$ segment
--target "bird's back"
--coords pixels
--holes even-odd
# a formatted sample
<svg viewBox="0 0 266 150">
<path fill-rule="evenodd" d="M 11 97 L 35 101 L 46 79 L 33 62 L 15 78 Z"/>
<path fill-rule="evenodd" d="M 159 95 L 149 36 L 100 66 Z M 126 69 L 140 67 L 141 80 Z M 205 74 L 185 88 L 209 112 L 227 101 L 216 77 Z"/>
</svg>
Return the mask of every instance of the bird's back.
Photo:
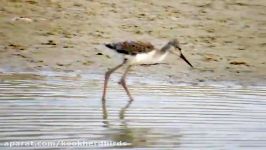
<svg viewBox="0 0 266 150">
<path fill-rule="evenodd" d="M 116 51 L 116 52 L 128 55 L 136 55 L 142 53 L 147 53 L 153 50 L 154 50 L 154 46 L 150 43 L 149 42 L 133 41 L 126 41 L 122 42 L 114 43 L 105 44 L 105 46 Z"/>
</svg>

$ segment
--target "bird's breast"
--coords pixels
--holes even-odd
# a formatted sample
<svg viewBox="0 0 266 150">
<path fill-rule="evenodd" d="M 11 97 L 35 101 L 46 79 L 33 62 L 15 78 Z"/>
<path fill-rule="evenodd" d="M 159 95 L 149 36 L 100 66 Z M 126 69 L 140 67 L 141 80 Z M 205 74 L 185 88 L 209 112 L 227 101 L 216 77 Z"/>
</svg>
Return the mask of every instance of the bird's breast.
<svg viewBox="0 0 266 150">
<path fill-rule="evenodd" d="M 152 51 L 148 53 L 137 54 L 134 58 L 132 58 L 130 62 L 132 63 L 130 64 L 152 64 L 159 63 L 165 59 L 168 54 L 168 52 L 162 54 L 158 54 L 156 51 Z"/>
</svg>

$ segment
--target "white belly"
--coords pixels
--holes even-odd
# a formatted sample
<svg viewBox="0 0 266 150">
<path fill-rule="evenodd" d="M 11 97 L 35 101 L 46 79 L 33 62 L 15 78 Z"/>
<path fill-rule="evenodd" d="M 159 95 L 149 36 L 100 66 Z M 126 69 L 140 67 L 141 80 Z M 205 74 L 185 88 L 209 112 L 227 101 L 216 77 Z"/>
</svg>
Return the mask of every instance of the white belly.
<svg viewBox="0 0 266 150">
<path fill-rule="evenodd" d="M 137 54 L 134 58 L 133 56 L 130 60 L 130 64 L 134 65 L 147 64 L 153 64 L 162 62 L 166 57 L 168 54 L 168 52 L 164 53 L 165 54 L 159 55 L 155 52 L 157 51 L 152 51 L 148 53 Z"/>
</svg>

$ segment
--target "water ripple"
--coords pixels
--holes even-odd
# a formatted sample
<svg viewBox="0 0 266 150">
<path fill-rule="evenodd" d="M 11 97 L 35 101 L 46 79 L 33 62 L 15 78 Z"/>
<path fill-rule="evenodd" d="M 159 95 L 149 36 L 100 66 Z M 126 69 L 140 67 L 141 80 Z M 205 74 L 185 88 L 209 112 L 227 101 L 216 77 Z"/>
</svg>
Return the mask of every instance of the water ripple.
<svg viewBox="0 0 266 150">
<path fill-rule="evenodd" d="M 122 88 L 118 85 L 110 82 L 108 94 L 108 99 L 106 103 L 102 103 L 100 99 L 102 89 L 102 82 L 96 76 L 90 80 L 82 78 L 76 79 L 63 79 L 59 77 L 53 78 L 50 77 L 43 80 L 4 80 L 0 82 L 0 143 L 15 141 L 33 141 L 40 140 L 44 141 L 73 140 L 80 140 L 93 141 L 97 140 L 112 141 L 122 141 L 132 144 L 126 148 L 174 148 L 193 149 L 197 148 L 208 149 L 224 149 L 249 148 L 266 149 L 266 87 L 260 86 L 218 85 L 195 85 L 171 84 L 160 82 L 142 81 L 138 78 L 129 82 L 130 89 L 136 100 L 131 103 L 128 102 L 128 98 Z M 48 148 L 58 148 L 56 147 L 45 147 Z"/>
</svg>

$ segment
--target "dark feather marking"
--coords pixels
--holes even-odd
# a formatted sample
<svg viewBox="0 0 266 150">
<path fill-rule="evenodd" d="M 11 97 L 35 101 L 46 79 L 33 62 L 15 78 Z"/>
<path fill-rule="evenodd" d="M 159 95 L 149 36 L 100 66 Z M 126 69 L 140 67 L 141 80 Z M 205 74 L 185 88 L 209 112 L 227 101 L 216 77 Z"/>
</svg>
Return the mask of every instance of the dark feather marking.
<svg viewBox="0 0 266 150">
<path fill-rule="evenodd" d="M 115 47 L 111 44 L 105 44 L 105 46 L 111 49 L 115 49 Z"/>
<path fill-rule="evenodd" d="M 127 41 L 123 42 L 113 43 L 105 44 L 105 46 L 118 52 L 118 53 L 122 53 L 128 55 L 135 55 L 139 53 L 143 53 L 152 51 L 154 48 L 154 46 L 152 44 L 139 41 Z"/>
</svg>

